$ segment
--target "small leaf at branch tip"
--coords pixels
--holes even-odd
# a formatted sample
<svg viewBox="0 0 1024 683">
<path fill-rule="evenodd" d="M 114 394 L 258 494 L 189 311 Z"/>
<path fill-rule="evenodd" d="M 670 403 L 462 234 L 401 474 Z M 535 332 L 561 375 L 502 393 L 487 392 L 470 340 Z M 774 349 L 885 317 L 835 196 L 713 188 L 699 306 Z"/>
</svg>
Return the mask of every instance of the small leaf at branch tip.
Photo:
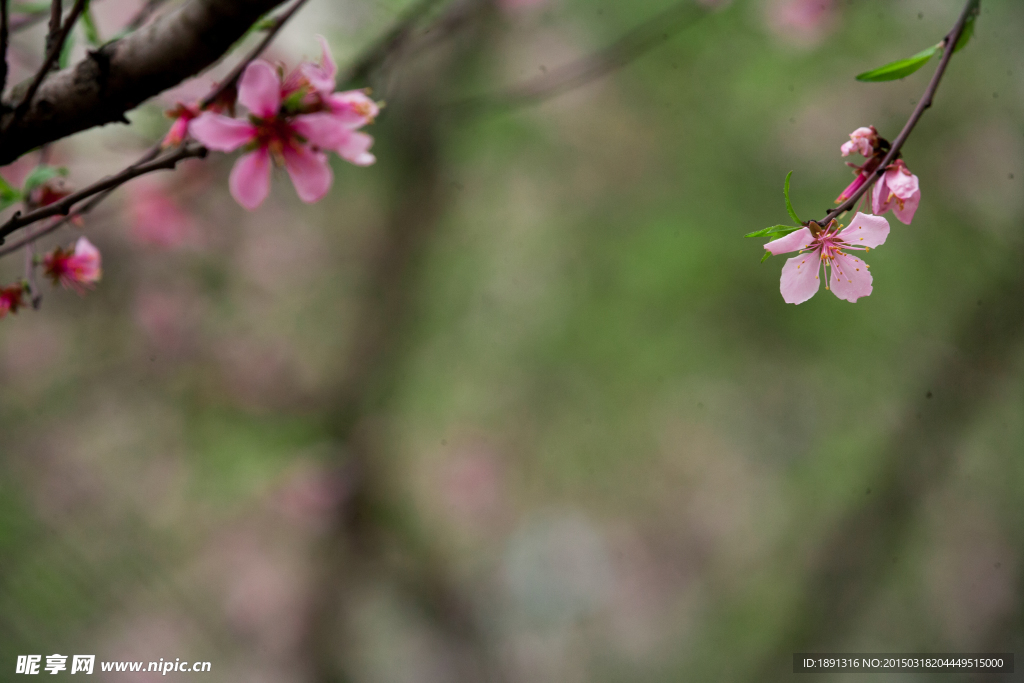
<svg viewBox="0 0 1024 683">
<path fill-rule="evenodd" d="M 745 237 L 749 238 L 754 237 L 764 237 L 776 235 L 780 235 L 784 236 L 802 228 L 798 226 L 775 225 L 761 230 L 746 234 Z"/>
<path fill-rule="evenodd" d="M 793 171 L 790 171 L 787 175 L 784 184 L 784 193 L 787 211 L 792 219 L 798 224 L 802 224 L 802 222 L 797 215 L 792 205 L 790 198 L 790 181 Z"/>
<path fill-rule="evenodd" d="M 768 251 L 766 250 L 760 262 L 761 263 L 763 264 L 772 254 Z"/>
<path fill-rule="evenodd" d="M 906 59 L 895 61 L 878 68 L 857 75 L 856 80 L 864 82 L 881 82 L 900 79 L 912 74 L 923 67 L 931 58 L 937 52 L 943 48 L 941 42 Z"/>
</svg>

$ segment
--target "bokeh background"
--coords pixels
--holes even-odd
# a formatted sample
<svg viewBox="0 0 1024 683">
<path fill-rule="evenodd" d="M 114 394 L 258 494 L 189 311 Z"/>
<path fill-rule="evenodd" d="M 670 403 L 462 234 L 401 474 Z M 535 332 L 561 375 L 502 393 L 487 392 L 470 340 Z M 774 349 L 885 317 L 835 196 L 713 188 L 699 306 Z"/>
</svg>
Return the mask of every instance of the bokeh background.
<svg viewBox="0 0 1024 683">
<path fill-rule="evenodd" d="M 17 654 L 95 654 L 98 660 L 206 660 L 210 674 L 168 674 L 167 679 L 292 683 L 601 682 L 840 680 L 842 675 L 792 674 L 793 652 L 1023 652 L 1024 338 L 1024 5 L 1013 0 L 984 0 L 974 40 L 954 58 L 933 105 L 903 151 L 924 198 L 912 226 L 894 221 L 887 244 L 870 254 L 875 293 L 851 305 L 823 290 L 803 306 L 784 305 L 778 290 L 781 257 L 759 265 L 762 244 L 742 234 L 787 220 L 780 186 L 791 169 L 795 209 L 804 218 L 821 216 L 851 177 L 838 150 L 854 127 L 873 124 L 891 140 L 908 117 L 935 67 L 890 84 L 858 84 L 853 75 L 935 44 L 956 21 L 960 0 L 748 0 L 682 7 L 659 0 L 505 0 L 434 5 L 355 85 L 369 85 L 388 105 L 373 128 L 379 162 L 368 170 L 337 163 L 334 190 L 318 205 L 302 205 L 282 171 L 262 209 L 246 213 L 226 193 L 232 155 L 217 155 L 126 186 L 86 220 L 83 230 L 104 254 L 104 280 L 85 297 L 47 288 L 42 307 L 0 321 L 0 680 L 13 680 Z M 343 69 L 361 58 L 413 4 L 386 0 L 310 0 L 267 55 L 290 64 L 319 54 L 314 34 L 327 36 Z M 232 64 L 132 113 L 133 125 L 94 130 L 56 144 L 48 151 L 79 187 L 126 164 L 163 135 L 175 96 L 197 95 Z M 139 3 L 95 0 L 101 31 L 112 36 Z M 26 70 L 38 61 L 41 28 L 15 40 Z M 157 675 L 96 672 L 98 680 L 157 680 Z M 20 256 L 0 262 L 4 282 L 23 272 Z M 1012 680 L 951 672 L 942 681 Z M 78 228 L 65 228 L 45 245 L 71 243 Z"/>
</svg>

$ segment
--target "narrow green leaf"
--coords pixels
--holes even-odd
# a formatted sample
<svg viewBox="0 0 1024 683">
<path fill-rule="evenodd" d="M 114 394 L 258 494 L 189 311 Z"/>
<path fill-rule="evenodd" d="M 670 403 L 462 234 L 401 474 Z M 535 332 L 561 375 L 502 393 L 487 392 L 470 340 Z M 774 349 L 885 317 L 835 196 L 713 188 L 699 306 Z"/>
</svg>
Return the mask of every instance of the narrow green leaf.
<svg viewBox="0 0 1024 683">
<path fill-rule="evenodd" d="M 783 236 L 801 229 L 801 226 L 795 226 L 777 225 L 744 235 L 748 238 L 758 237 Z"/>
<path fill-rule="evenodd" d="M 980 10 L 980 2 L 975 2 L 973 7 L 965 22 L 964 28 L 953 50 L 954 54 L 967 45 L 973 35 L 975 26 L 975 22 Z"/>
<path fill-rule="evenodd" d="M 766 250 L 760 262 L 761 263 L 763 264 L 770 256 L 772 256 L 771 252 L 770 252 Z"/>
<path fill-rule="evenodd" d="M 856 80 L 866 82 L 880 82 L 901 79 L 915 72 L 924 66 L 941 48 L 941 42 L 917 54 L 905 59 L 892 62 L 876 69 L 856 75 Z"/>
<path fill-rule="evenodd" d="M 101 38 L 93 15 L 91 9 L 90 3 L 86 2 L 81 18 L 84 35 L 86 40 L 91 46 L 96 47 L 100 46 L 103 42 Z"/>
<path fill-rule="evenodd" d="M 798 224 L 802 224 L 802 222 L 797 215 L 791 203 L 789 194 L 790 184 L 790 179 L 793 171 L 790 171 L 786 177 L 784 185 L 784 193 L 787 210 L 791 218 Z"/>
<path fill-rule="evenodd" d="M 74 32 L 69 32 L 63 45 L 58 60 L 58 68 L 63 69 L 67 67 L 69 63 L 72 50 L 74 46 Z"/>
<path fill-rule="evenodd" d="M 42 185 L 52 178 L 59 176 L 66 176 L 68 172 L 67 168 L 44 165 L 40 165 L 31 171 L 24 181 L 23 192 L 26 195 L 36 188 Z"/>
</svg>

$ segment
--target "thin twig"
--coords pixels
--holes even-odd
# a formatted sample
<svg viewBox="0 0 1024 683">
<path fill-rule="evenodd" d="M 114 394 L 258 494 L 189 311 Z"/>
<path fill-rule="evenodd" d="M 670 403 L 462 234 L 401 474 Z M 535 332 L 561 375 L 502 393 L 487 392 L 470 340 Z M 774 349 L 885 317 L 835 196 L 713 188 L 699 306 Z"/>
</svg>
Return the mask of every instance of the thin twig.
<svg viewBox="0 0 1024 683">
<path fill-rule="evenodd" d="M 475 97 L 451 104 L 450 108 L 463 112 L 475 113 L 482 109 L 503 109 L 535 104 L 587 84 L 625 66 L 671 38 L 680 31 L 693 25 L 695 21 L 707 15 L 708 11 L 691 0 L 683 0 L 636 27 L 599 52 L 551 70 L 544 75 L 512 87 L 500 93 Z"/>
<path fill-rule="evenodd" d="M 7 60 L 9 35 L 9 19 L 8 8 L 9 0 L 0 0 L 0 99 L 6 87 L 8 72 L 8 64 Z"/>
<path fill-rule="evenodd" d="M 827 226 L 834 219 L 853 208 L 862 195 L 866 193 L 897 157 L 901 148 L 926 110 L 931 106 L 934 95 L 944 74 L 969 17 L 976 9 L 981 0 L 968 0 L 955 25 L 943 40 L 943 54 L 939 64 L 928 86 L 904 127 L 893 142 L 889 151 L 872 175 L 873 176 L 842 204 L 831 210 L 817 223 L 822 226 Z"/>
<path fill-rule="evenodd" d="M 68 35 L 74 26 L 83 10 L 87 0 L 76 0 L 75 4 L 70 12 L 68 17 L 52 45 L 49 45 L 46 59 L 36 74 L 14 112 L 14 116 L 8 120 L 4 130 L 8 128 L 26 112 L 40 86 L 45 79 L 52 66 L 56 63 Z"/>
<path fill-rule="evenodd" d="M 50 234 L 79 217 L 87 214 L 114 192 L 120 186 L 116 186 L 107 189 L 94 196 L 80 208 L 76 209 L 62 218 L 39 230 L 28 235 L 17 241 L 0 248 L 0 257 L 15 252 L 23 247 L 29 246 L 43 237 Z M 156 144 L 149 151 L 127 169 L 135 169 L 159 156 L 162 149 L 161 144 Z"/>
<path fill-rule="evenodd" d="M 61 22 L 63 9 L 62 0 L 51 0 L 51 5 L 48 29 L 45 45 L 45 54 L 49 55 L 53 51 L 53 47 L 61 32 Z"/>
<path fill-rule="evenodd" d="M 247 66 L 262 53 L 289 19 L 296 13 L 307 0 L 298 0 L 286 11 L 275 19 L 274 24 L 268 29 L 265 37 L 232 71 L 213 91 L 201 100 L 199 105 L 201 109 L 206 109 L 231 89 L 235 87 Z"/>
<path fill-rule="evenodd" d="M 200 145 L 184 145 L 167 154 L 145 163 L 135 164 L 114 175 L 105 178 L 81 190 L 48 205 L 24 214 L 16 213 L 0 228 L 0 239 L 23 227 L 52 216 L 69 214 L 75 203 L 117 187 L 134 178 L 154 171 L 172 169 L 183 159 L 204 157 L 208 150 Z M 0 254 L 7 253 L 5 248 Z"/>
<path fill-rule="evenodd" d="M 432 9 L 445 0 L 422 0 L 407 10 L 385 34 L 367 48 L 345 71 L 338 81 L 343 84 L 366 79 L 375 68 L 397 52 L 406 42 L 414 26 Z"/>
</svg>

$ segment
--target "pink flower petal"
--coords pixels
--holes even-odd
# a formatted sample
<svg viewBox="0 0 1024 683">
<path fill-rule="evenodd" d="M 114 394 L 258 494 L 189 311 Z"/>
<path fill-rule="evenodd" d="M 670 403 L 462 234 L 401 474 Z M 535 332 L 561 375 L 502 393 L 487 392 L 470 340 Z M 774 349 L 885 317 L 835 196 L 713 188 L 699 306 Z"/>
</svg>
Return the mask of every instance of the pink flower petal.
<svg viewBox="0 0 1024 683">
<path fill-rule="evenodd" d="M 189 133 L 197 140 L 211 150 L 226 152 L 233 151 L 252 140 L 256 134 L 256 128 L 249 123 L 211 112 L 205 112 L 189 123 Z"/>
<path fill-rule="evenodd" d="M 781 276 L 780 289 L 783 298 L 786 303 L 799 304 L 809 299 L 818 291 L 820 284 L 819 274 L 821 260 L 820 249 L 788 259 L 783 267 Z"/>
<path fill-rule="evenodd" d="M 913 218 L 919 205 L 921 193 L 918 191 L 909 198 L 904 200 L 896 201 L 894 198 L 893 205 L 893 212 L 897 219 L 907 225 L 911 224 Z"/>
<path fill-rule="evenodd" d="M 838 234 L 838 238 L 851 245 L 869 248 L 874 248 L 884 243 L 889 233 L 890 228 L 887 220 L 880 216 L 858 212 L 853 219 L 848 227 L 843 230 Z"/>
<path fill-rule="evenodd" d="M 331 110 L 343 124 L 353 129 L 357 129 L 371 122 L 379 115 L 380 109 L 379 105 L 374 101 L 362 90 L 352 90 L 339 93 L 335 93 L 328 98 L 327 103 Z"/>
<path fill-rule="evenodd" d="M 292 180 L 299 198 L 304 202 L 311 203 L 318 201 L 329 191 L 333 180 L 333 174 L 324 153 L 314 152 L 304 147 L 286 147 L 284 151 L 285 166 Z"/>
<path fill-rule="evenodd" d="M 267 148 L 259 148 L 240 157 L 235 164 L 229 177 L 229 188 L 232 195 L 240 205 L 249 210 L 255 209 L 263 202 L 269 193 L 270 173 L 270 156 Z"/>
<path fill-rule="evenodd" d="M 870 295 L 872 291 L 872 277 L 867 266 L 860 258 L 840 252 L 833 260 L 831 270 L 830 289 L 838 298 L 855 303 L 859 298 Z"/>
<path fill-rule="evenodd" d="M 764 248 L 775 255 L 797 251 L 810 247 L 814 239 L 814 237 L 809 228 L 805 227 L 780 238 L 765 244 Z"/>
<path fill-rule="evenodd" d="M 919 192 L 919 180 L 917 176 L 912 174 L 906 173 L 898 168 L 886 170 L 886 182 L 891 192 L 897 197 L 906 200 Z"/>
<path fill-rule="evenodd" d="M 270 118 L 276 115 L 280 106 L 280 96 L 281 84 L 279 76 L 273 66 L 262 60 L 255 60 L 247 67 L 240 80 L 238 92 L 238 101 L 257 117 L 264 118 Z"/>
<path fill-rule="evenodd" d="M 855 194 L 867 180 L 867 176 L 861 171 L 855 178 L 842 192 L 836 199 L 836 203 L 841 203 Z"/>
<path fill-rule="evenodd" d="M 376 157 L 368 151 L 374 142 L 373 138 L 368 134 L 352 131 L 347 137 L 335 150 L 341 157 L 353 164 L 359 166 L 368 166 L 376 162 Z"/>
<path fill-rule="evenodd" d="M 318 34 L 317 39 L 321 42 L 322 53 L 319 65 L 304 63 L 299 67 L 302 74 L 313 88 L 323 96 L 327 96 L 334 92 L 336 85 L 337 66 L 333 59 L 327 40 Z"/>
<path fill-rule="evenodd" d="M 876 183 L 872 191 L 872 212 L 877 215 L 884 214 L 890 207 L 890 203 L 889 199 L 890 191 L 886 182 L 886 174 L 883 174 Z"/>
<path fill-rule="evenodd" d="M 332 150 L 344 144 L 351 133 L 349 128 L 344 125 L 332 114 L 323 112 L 297 116 L 292 125 L 294 130 L 311 144 L 323 149 Z"/>
</svg>

